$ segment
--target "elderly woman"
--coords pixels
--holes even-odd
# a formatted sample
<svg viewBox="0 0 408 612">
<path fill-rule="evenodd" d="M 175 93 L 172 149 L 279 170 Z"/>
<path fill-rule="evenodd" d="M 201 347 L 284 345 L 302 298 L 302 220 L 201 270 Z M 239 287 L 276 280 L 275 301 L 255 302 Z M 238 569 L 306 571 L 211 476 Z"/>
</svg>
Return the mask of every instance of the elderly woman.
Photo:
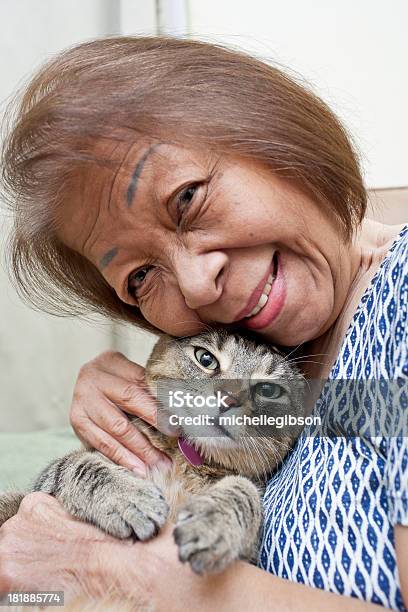
<svg viewBox="0 0 408 612">
<path fill-rule="evenodd" d="M 239 562 L 219 576 L 198 577 L 178 561 L 170 527 L 149 543 L 120 542 L 70 518 L 53 498 L 37 493 L 25 498 L 17 515 L 0 530 L 0 589 L 81 587 L 98 596 L 113 584 L 122 594 L 145 593 L 153 607 L 169 610 L 292 609 L 369 609 L 373 603 L 401 611 L 408 602 L 408 442 L 398 429 L 364 437 L 348 427 L 346 417 L 357 401 L 335 403 L 345 379 L 394 381 L 397 391 L 388 407 L 406 408 L 407 348 L 408 228 L 384 225 L 365 219 L 366 195 L 355 153 L 343 127 L 323 102 L 302 85 L 276 69 L 242 53 L 196 41 L 137 37 L 103 39 L 79 45 L 54 58 L 36 75 L 25 92 L 5 149 L 3 169 L 5 192 L 16 213 L 10 258 L 20 291 L 30 301 L 57 314 L 95 312 L 135 325 L 179 336 L 193 334 L 214 323 L 249 328 L 265 340 L 287 347 L 302 347 L 304 375 L 328 380 L 314 406 L 321 415 L 340 414 L 335 435 L 301 436 L 295 448 L 269 482 L 264 500 L 265 520 L 258 567 Z M 150 464 L 167 470 L 169 461 L 130 424 L 124 411 L 155 423 L 155 404 L 143 389 L 144 369 L 117 352 L 104 353 L 80 369 L 70 418 L 79 437 L 119 464 L 143 474 Z M 368 384 L 362 386 L 357 404 L 366 406 Z M 264 288 L 272 269 L 275 277 L 269 292 Z"/>
</svg>

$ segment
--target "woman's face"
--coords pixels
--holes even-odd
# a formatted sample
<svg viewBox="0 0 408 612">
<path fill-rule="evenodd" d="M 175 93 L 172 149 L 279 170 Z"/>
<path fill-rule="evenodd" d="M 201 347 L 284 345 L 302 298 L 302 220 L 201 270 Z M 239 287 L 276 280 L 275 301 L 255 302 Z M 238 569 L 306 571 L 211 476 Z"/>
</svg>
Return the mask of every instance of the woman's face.
<svg viewBox="0 0 408 612">
<path fill-rule="evenodd" d="M 124 303 L 138 306 L 145 319 L 162 331 L 178 336 L 195 334 L 208 324 L 232 324 L 251 328 L 264 338 L 283 345 L 292 346 L 319 336 L 331 326 L 342 308 L 351 280 L 348 246 L 344 244 L 334 223 L 321 213 L 315 203 L 261 164 L 238 157 L 225 157 L 163 143 L 146 142 L 130 146 L 109 144 L 111 157 L 119 162 L 115 171 L 95 167 L 82 175 L 64 209 L 60 237 L 65 244 L 82 254 L 96 266 Z"/>
</svg>

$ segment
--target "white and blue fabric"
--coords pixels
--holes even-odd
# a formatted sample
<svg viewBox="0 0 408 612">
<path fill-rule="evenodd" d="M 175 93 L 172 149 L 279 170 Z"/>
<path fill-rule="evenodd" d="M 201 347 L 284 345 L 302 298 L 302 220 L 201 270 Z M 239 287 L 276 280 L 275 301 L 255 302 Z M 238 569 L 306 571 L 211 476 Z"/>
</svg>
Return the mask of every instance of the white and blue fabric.
<svg viewBox="0 0 408 612">
<path fill-rule="evenodd" d="M 395 549 L 394 528 L 396 524 L 408 525 L 408 225 L 400 233 L 365 292 L 344 338 L 340 352 L 315 406 L 314 414 L 320 416 L 324 425 L 323 435 L 311 427 L 305 429 L 294 449 L 268 483 L 264 499 L 264 526 L 258 566 L 277 576 L 325 590 L 379 604 L 395 610 L 405 610 L 401 594 Z"/>
</svg>

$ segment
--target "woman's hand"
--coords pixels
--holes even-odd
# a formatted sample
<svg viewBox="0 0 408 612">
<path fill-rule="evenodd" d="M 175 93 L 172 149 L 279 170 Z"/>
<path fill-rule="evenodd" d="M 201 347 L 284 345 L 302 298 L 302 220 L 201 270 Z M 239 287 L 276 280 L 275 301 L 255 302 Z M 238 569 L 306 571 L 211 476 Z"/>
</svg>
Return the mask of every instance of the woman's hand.
<svg viewBox="0 0 408 612">
<path fill-rule="evenodd" d="M 86 578 L 86 587 L 97 591 L 96 581 L 90 580 L 89 569 L 92 560 L 91 556 L 96 552 L 98 543 L 111 541 L 123 547 L 130 545 L 130 541 L 120 542 L 95 527 L 77 520 L 70 516 L 56 499 L 43 493 L 32 493 L 24 498 L 17 514 L 3 525 L 0 530 L 0 593 L 19 589 L 40 591 L 61 590 L 73 594 L 83 591 L 83 582 Z"/>
<path fill-rule="evenodd" d="M 129 360 L 119 352 L 107 351 L 84 365 L 80 370 L 74 390 L 70 416 L 72 426 L 83 443 L 98 450 L 113 461 L 144 476 L 146 472 L 146 466 L 160 465 L 169 468 L 172 460 L 153 446 L 148 440 L 129 420 L 120 408 L 143 419 L 152 425 L 156 425 L 157 406 L 154 399 L 145 388 L 144 368 Z"/>
<path fill-rule="evenodd" d="M 93 598 L 103 598 L 112 593 L 122 600 L 124 595 L 134 598 L 138 602 L 155 603 L 154 609 L 170 610 L 179 609 L 178 605 L 182 603 L 188 608 L 186 594 L 190 595 L 192 585 L 202 584 L 206 581 L 193 574 L 188 565 L 182 565 L 178 560 L 178 551 L 172 535 L 174 525 L 168 524 L 155 539 L 146 543 L 136 542 L 130 539 L 119 540 L 104 533 L 99 529 L 74 518 L 65 511 L 59 501 L 46 494 L 38 492 L 26 495 L 21 504 L 18 513 L 0 528 L 0 593 L 16 590 L 39 591 L 65 591 L 65 603 L 83 595 Z M 174 592 L 176 582 L 179 587 Z"/>
<path fill-rule="evenodd" d="M 353 598 L 337 595 L 278 578 L 247 563 L 237 562 L 220 574 L 201 577 L 193 573 L 188 564 L 181 564 L 178 559 L 178 551 L 172 535 L 173 525 L 167 524 L 157 537 L 145 543 L 114 539 L 93 526 L 81 522 L 68 515 L 57 500 L 43 493 L 32 493 L 24 498 L 18 513 L 0 528 L 0 593 L 15 590 L 54 591 L 61 590 L 65 592 L 65 600 L 69 601 L 79 595 L 84 594 L 92 598 L 102 598 L 112 595 L 123 601 L 124 596 L 133 599 L 140 606 L 144 604 L 158 611 L 174 612 L 191 608 L 198 612 L 242 610 L 283 610 L 325 612 L 328 608 L 333 612 L 368 610 L 376 611 L 379 607 Z"/>
<path fill-rule="evenodd" d="M 18 513 L 0 528 L 0 593 L 16 590 L 39 591 L 65 591 L 65 603 L 82 595 L 94 598 L 103 598 L 112 594 L 122 599 L 124 595 L 134 598 L 140 603 L 155 603 L 155 609 L 179 609 L 178 604 L 183 603 L 188 608 L 186 596 L 190 594 L 192 585 L 202 585 L 205 580 L 193 574 L 188 565 L 182 565 L 178 559 L 178 551 L 172 535 L 174 524 L 167 524 L 158 536 L 146 543 L 136 542 L 130 539 L 119 540 L 104 533 L 99 529 L 72 517 L 64 509 L 58 500 L 44 493 L 36 492 L 28 495 L 23 499 Z M 175 581 L 179 587 L 174 593 Z"/>
</svg>

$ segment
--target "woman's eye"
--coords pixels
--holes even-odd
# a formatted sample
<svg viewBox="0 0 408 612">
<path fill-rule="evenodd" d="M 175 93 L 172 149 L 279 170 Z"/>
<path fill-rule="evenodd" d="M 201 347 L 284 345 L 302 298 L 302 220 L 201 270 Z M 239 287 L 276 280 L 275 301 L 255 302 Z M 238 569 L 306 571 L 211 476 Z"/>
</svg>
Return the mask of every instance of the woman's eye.
<svg viewBox="0 0 408 612">
<path fill-rule="evenodd" d="M 260 382 L 255 385 L 253 389 L 253 393 L 259 397 L 266 399 L 277 399 L 283 396 L 287 391 L 281 386 L 275 383 Z"/>
<path fill-rule="evenodd" d="M 199 186 L 199 183 L 194 183 L 182 190 L 176 198 L 176 206 L 177 226 L 180 223 L 186 211 L 190 206 L 196 192 Z"/>
<path fill-rule="evenodd" d="M 130 296 L 135 297 L 137 296 L 137 291 L 143 283 L 150 269 L 151 268 L 147 266 L 139 269 L 131 274 L 130 275 L 128 281 L 128 292 Z"/>
<path fill-rule="evenodd" d="M 203 348 L 197 347 L 194 351 L 195 357 L 200 365 L 205 368 L 211 370 L 215 370 L 219 367 L 219 363 L 212 353 L 207 350 Z"/>
</svg>

